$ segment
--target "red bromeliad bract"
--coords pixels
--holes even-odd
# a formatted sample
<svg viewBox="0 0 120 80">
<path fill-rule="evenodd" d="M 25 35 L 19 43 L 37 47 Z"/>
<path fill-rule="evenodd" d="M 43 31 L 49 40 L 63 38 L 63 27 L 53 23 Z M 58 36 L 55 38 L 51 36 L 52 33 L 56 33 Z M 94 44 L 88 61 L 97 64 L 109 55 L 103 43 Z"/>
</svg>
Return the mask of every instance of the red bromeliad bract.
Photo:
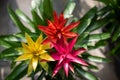
<svg viewBox="0 0 120 80">
<path fill-rule="evenodd" d="M 63 39 L 63 37 L 60 39 L 56 41 L 58 42 L 54 43 L 53 42 L 54 48 L 58 51 L 56 52 L 52 52 L 51 55 L 54 59 L 58 61 L 53 71 L 53 77 L 56 75 L 59 70 L 59 69 L 63 67 L 65 72 L 66 76 L 68 76 L 68 72 L 70 69 L 73 73 L 74 71 L 74 69 L 71 63 L 74 62 L 85 66 L 89 66 L 88 65 L 84 60 L 79 57 L 78 56 L 78 55 L 83 53 L 85 50 L 84 48 L 80 48 L 76 50 L 74 50 L 72 49 L 77 39 L 77 37 L 73 38 L 68 44 L 67 41 L 63 41 L 66 39 Z"/>
<path fill-rule="evenodd" d="M 47 36 L 47 37 L 44 41 L 44 43 L 52 41 L 52 42 L 56 43 L 57 39 L 59 38 L 60 39 L 62 35 L 64 38 L 72 38 L 78 35 L 79 34 L 73 33 L 75 32 L 71 32 L 69 31 L 78 26 L 79 22 L 74 22 L 66 26 L 65 25 L 67 21 L 67 19 L 64 19 L 63 13 L 62 15 L 61 13 L 59 18 L 56 13 L 55 11 L 54 13 L 54 21 L 53 22 L 49 20 L 48 21 L 48 26 L 40 26 L 42 25 L 38 26 L 39 29 L 44 32 Z"/>
</svg>

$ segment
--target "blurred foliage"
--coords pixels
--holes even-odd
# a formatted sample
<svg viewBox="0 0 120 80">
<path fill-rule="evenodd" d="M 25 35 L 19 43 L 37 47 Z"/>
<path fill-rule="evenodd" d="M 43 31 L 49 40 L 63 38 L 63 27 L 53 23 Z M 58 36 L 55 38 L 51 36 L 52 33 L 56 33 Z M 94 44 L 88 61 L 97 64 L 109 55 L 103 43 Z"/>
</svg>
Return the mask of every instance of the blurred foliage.
<svg viewBox="0 0 120 80">
<path fill-rule="evenodd" d="M 106 20 L 110 21 L 103 27 L 103 32 L 106 32 L 110 34 L 110 38 L 107 40 L 108 44 L 107 51 L 105 52 L 109 53 L 106 55 L 109 55 L 113 60 L 115 65 L 115 69 L 118 77 L 120 80 L 120 72 L 119 74 L 120 70 L 116 68 L 120 67 L 120 0 L 106 0 L 108 1 L 104 0 L 97 0 L 100 2 L 104 4 L 104 7 L 103 8 L 99 10 L 97 14 L 100 19 L 105 19 L 105 17 L 109 17 L 110 18 Z"/>
</svg>

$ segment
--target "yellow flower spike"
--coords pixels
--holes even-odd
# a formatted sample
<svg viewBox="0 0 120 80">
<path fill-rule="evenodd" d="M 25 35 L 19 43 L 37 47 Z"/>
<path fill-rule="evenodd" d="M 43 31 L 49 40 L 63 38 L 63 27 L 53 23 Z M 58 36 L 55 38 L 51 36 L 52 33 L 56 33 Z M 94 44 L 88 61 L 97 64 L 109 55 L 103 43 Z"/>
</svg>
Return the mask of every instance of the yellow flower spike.
<svg viewBox="0 0 120 80">
<path fill-rule="evenodd" d="M 18 57 L 15 61 L 21 61 L 25 60 L 30 59 L 33 57 L 32 53 L 24 53 L 24 54 Z"/>
<path fill-rule="evenodd" d="M 27 40 L 28 44 L 30 47 L 34 47 L 35 45 L 34 41 L 32 40 L 30 36 L 26 33 L 25 32 L 25 36 Z"/>
<path fill-rule="evenodd" d="M 38 64 L 38 57 L 34 56 L 32 59 L 32 64 L 34 72 L 35 71 Z"/>
<path fill-rule="evenodd" d="M 45 54 L 41 54 L 39 57 L 45 60 L 54 61 L 54 60 L 51 56 L 46 53 Z"/>
<path fill-rule="evenodd" d="M 29 53 L 30 52 L 32 51 L 29 46 L 22 42 L 22 44 L 21 42 L 24 52 L 28 53 L 27 52 Z"/>
<path fill-rule="evenodd" d="M 41 45 L 43 38 L 41 34 L 37 40 L 36 39 L 36 43 L 35 43 L 37 48 L 40 47 L 40 43 Z"/>
<path fill-rule="evenodd" d="M 44 49 L 50 49 L 50 44 L 48 43 L 49 44 L 45 44 L 41 47 Z"/>
<path fill-rule="evenodd" d="M 48 61 L 54 61 L 54 59 L 48 54 L 47 53 L 46 49 L 50 49 L 50 45 L 49 44 L 45 45 L 47 44 L 42 44 L 43 38 L 41 34 L 36 41 L 36 42 L 33 41 L 30 36 L 26 33 L 25 32 L 25 36 L 27 40 L 27 44 L 23 43 L 22 42 L 22 46 L 24 50 L 22 55 L 18 57 L 15 61 L 19 61 L 28 60 L 29 59 L 30 60 L 28 68 L 28 73 L 29 75 L 32 71 L 33 69 L 35 71 L 37 67 L 38 63 L 38 62 L 40 63 L 42 67 L 46 70 L 48 70 L 48 67 L 47 62 L 40 62 L 39 61 L 43 60 Z"/>
<path fill-rule="evenodd" d="M 39 54 L 41 55 L 42 54 L 46 53 L 48 51 L 44 50 L 41 50 Z"/>
</svg>

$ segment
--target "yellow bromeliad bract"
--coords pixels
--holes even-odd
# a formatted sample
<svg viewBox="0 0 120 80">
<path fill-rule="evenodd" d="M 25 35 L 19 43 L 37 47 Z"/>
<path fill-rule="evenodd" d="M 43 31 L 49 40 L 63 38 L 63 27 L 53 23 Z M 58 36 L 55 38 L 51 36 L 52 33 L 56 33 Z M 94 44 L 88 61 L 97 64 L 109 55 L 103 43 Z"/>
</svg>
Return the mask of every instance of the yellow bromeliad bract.
<svg viewBox="0 0 120 80">
<path fill-rule="evenodd" d="M 28 60 L 29 59 L 30 60 L 28 68 L 28 73 L 29 75 L 32 71 L 33 69 L 35 71 L 38 64 L 39 61 L 40 63 L 41 65 L 44 69 L 49 68 L 47 66 L 47 62 L 40 62 L 41 60 L 51 61 L 55 61 L 54 60 L 47 52 L 46 49 L 50 49 L 50 44 L 42 44 L 43 38 L 41 34 L 36 41 L 36 42 L 33 41 L 30 36 L 26 33 L 25 36 L 27 40 L 27 43 L 29 44 L 22 43 L 23 51 L 24 49 L 23 55 L 19 56 L 15 61 L 19 61 Z"/>
</svg>

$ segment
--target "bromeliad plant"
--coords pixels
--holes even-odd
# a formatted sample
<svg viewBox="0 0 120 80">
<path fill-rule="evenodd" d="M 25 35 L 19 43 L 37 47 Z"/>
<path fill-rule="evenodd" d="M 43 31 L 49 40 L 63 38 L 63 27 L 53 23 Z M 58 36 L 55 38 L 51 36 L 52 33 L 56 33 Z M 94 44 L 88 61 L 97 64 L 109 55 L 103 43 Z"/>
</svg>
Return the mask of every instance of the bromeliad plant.
<svg viewBox="0 0 120 80">
<path fill-rule="evenodd" d="M 97 10 L 95 7 L 90 10 L 82 19 L 75 21 L 73 16 L 72 13 L 75 6 L 75 2 L 72 0 L 68 0 L 68 4 L 66 6 L 65 10 L 58 17 L 56 12 L 54 11 L 50 0 L 32 0 L 32 7 L 31 11 L 32 15 L 32 20 L 21 11 L 17 9 L 15 12 L 9 7 L 8 6 L 8 11 L 11 18 L 17 27 L 19 28 L 20 32 L 18 33 L 7 35 L 0 36 L 0 45 L 6 48 L 2 51 L 0 55 L 0 59 L 5 60 L 9 60 L 11 63 L 12 72 L 6 77 L 6 80 L 16 80 L 20 79 L 26 75 L 34 80 L 40 80 L 44 79 L 49 80 L 74 80 L 77 78 L 79 78 L 91 80 L 97 80 L 98 78 L 92 74 L 88 72 L 85 68 L 93 69 L 97 69 L 97 67 L 88 62 L 91 62 L 89 61 L 101 62 L 105 62 L 108 60 L 107 59 L 96 56 L 94 56 L 88 53 L 89 50 L 96 49 L 102 46 L 99 44 L 101 40 L 105 40 L 109 38 L 109 33 L 89 34 L 93 31 L 86 31 L 87 27 L 91 30 L 95 28 L 88 27 L 92 21 L 93 18 L 96 17 L 95 14 Z M 24 26 L 21 20 L 25 21 L 26 22 L 31 26 L 32 30 Z M 96 43 L 95 45 L 91 44 L 94 40 Z"/>
</svg>

